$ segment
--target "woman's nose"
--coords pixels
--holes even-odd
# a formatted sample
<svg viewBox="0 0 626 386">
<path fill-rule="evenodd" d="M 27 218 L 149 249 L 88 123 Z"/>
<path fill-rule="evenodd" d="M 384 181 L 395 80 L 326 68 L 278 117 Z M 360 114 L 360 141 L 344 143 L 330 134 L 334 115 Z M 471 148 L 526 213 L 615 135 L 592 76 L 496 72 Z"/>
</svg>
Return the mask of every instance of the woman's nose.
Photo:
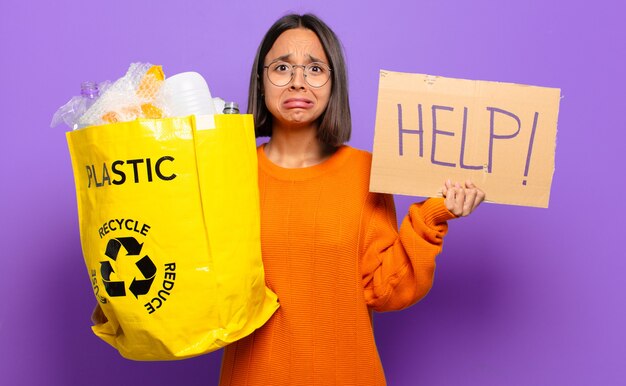
<svg viewBox="0 0 626 386">
<path fill-rule="evenodd" d="M 297 88 L 303 88 L 306 82 L 305 78 L 304 67 L 302 66 L 294 66 L 293 68 L 292 87 Z"/>
</svg>

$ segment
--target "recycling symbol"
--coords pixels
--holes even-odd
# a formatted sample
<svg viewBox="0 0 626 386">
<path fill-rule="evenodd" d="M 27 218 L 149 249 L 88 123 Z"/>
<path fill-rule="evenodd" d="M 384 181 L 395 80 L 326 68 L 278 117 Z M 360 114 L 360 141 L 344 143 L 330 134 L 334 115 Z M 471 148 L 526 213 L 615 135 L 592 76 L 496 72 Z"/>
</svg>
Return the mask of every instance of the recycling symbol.
<svg viewBox="0 0 626 386">
<path fill-rule="evenodd" d="M 134 277 L 128 289 L 137 299 L 139 295 L 144 295 L 148 293 L 156 275 L 157 268 L 147 254 L 137 260 L 135 264 L 143 278 L 139 279 Z M 107 243 L 105 254 L 113 262 L 117 262 L 118 258 L 126 258 L 120 255 L 120 249 L 124 249 L 128 257 L 140 256 L 143 244 L 138 242 L 134 237 L 120 237 L 111 239 Z M 126 283 L 123 281 L 115 281 L 111 280 L 111 273 L 116 273 L 110 260 L 101 261 L 100 271 L 102 276 L 104 287 L 109 296 L 113 297 L 126 296 Z"/>
</svg>

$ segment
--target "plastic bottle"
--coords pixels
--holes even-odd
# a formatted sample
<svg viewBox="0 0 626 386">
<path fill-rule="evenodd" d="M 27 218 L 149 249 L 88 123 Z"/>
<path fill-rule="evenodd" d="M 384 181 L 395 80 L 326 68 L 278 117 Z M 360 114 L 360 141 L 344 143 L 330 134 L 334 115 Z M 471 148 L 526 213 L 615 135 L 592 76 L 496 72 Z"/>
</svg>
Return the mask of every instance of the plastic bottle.
<svg viewBox="0 0 626 386">
<path fill-rule="evenodd" d="M 54 115 L 51 123 L 51 127 L 55 127 L 61 123 L 65 123 L 70 128 L 74 130 L 82 127 L 78 123 L 79 119 L 96 101 L 100 95 L 99 85 L 95 82 L 87 81 L 81 83 L 81 92 L 79 96 L 75 96 L 68 102 L 57 110 Z"/>
<path fill-rule="evenodd" d="M 223 110 L 223 114 L 238 114 L 240 113 L 238 103 L 234 102 L 226 102 Z"/>
</svg>

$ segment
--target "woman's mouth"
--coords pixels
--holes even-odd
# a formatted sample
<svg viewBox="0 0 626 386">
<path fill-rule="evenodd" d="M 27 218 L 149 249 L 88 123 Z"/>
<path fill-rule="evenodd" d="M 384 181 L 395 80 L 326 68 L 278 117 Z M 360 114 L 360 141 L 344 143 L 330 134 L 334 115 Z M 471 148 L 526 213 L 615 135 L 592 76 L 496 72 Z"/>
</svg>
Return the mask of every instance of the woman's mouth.
<svg viewBox="0 0 626 386">
<path fill-rule="evenodd" d="M 303 98 L 289 98 L 283 102 L 283 106 L 286 108 L 290 109 L 297 108 L 302 108 L 306 109 L 311 107 L 313 106 L 313 102 L 311 100 Z"/>
</svg>

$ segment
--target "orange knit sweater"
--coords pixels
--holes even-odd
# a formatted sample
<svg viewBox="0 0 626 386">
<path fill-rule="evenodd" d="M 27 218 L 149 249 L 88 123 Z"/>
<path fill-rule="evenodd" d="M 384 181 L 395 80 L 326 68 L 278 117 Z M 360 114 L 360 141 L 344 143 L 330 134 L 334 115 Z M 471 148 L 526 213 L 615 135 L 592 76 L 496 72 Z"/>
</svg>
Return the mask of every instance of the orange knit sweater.
<svg viewBox="0 0 626 386">
<path fill-rule="evenodd" d="M 249 336 L 226 347 L 223 359 L 220 385 L 266 386 L 271 385 L 385 385 L 385 378 L 375 344 L 370 315 L 371 310 L 382 311 L 402 309 L 416 302 L 428 292 L 432 284 L 436 256 L 440 251 L 447 228 L 446 220 L 455 217 L 445 207 L 442 199 L 431 199 L 412 205 L 398 232 L 392 195 L 369 193 L 370 154 L 344 145 L 330 158 L 321 164 L 306 168 L 286 169 L 273 164 L 265 155 L 262 146 L 258 149 L 261 214 L 261 240 L 267 286 L 277 294 L 281 306 L 266 324 Z"/>
</svg>

